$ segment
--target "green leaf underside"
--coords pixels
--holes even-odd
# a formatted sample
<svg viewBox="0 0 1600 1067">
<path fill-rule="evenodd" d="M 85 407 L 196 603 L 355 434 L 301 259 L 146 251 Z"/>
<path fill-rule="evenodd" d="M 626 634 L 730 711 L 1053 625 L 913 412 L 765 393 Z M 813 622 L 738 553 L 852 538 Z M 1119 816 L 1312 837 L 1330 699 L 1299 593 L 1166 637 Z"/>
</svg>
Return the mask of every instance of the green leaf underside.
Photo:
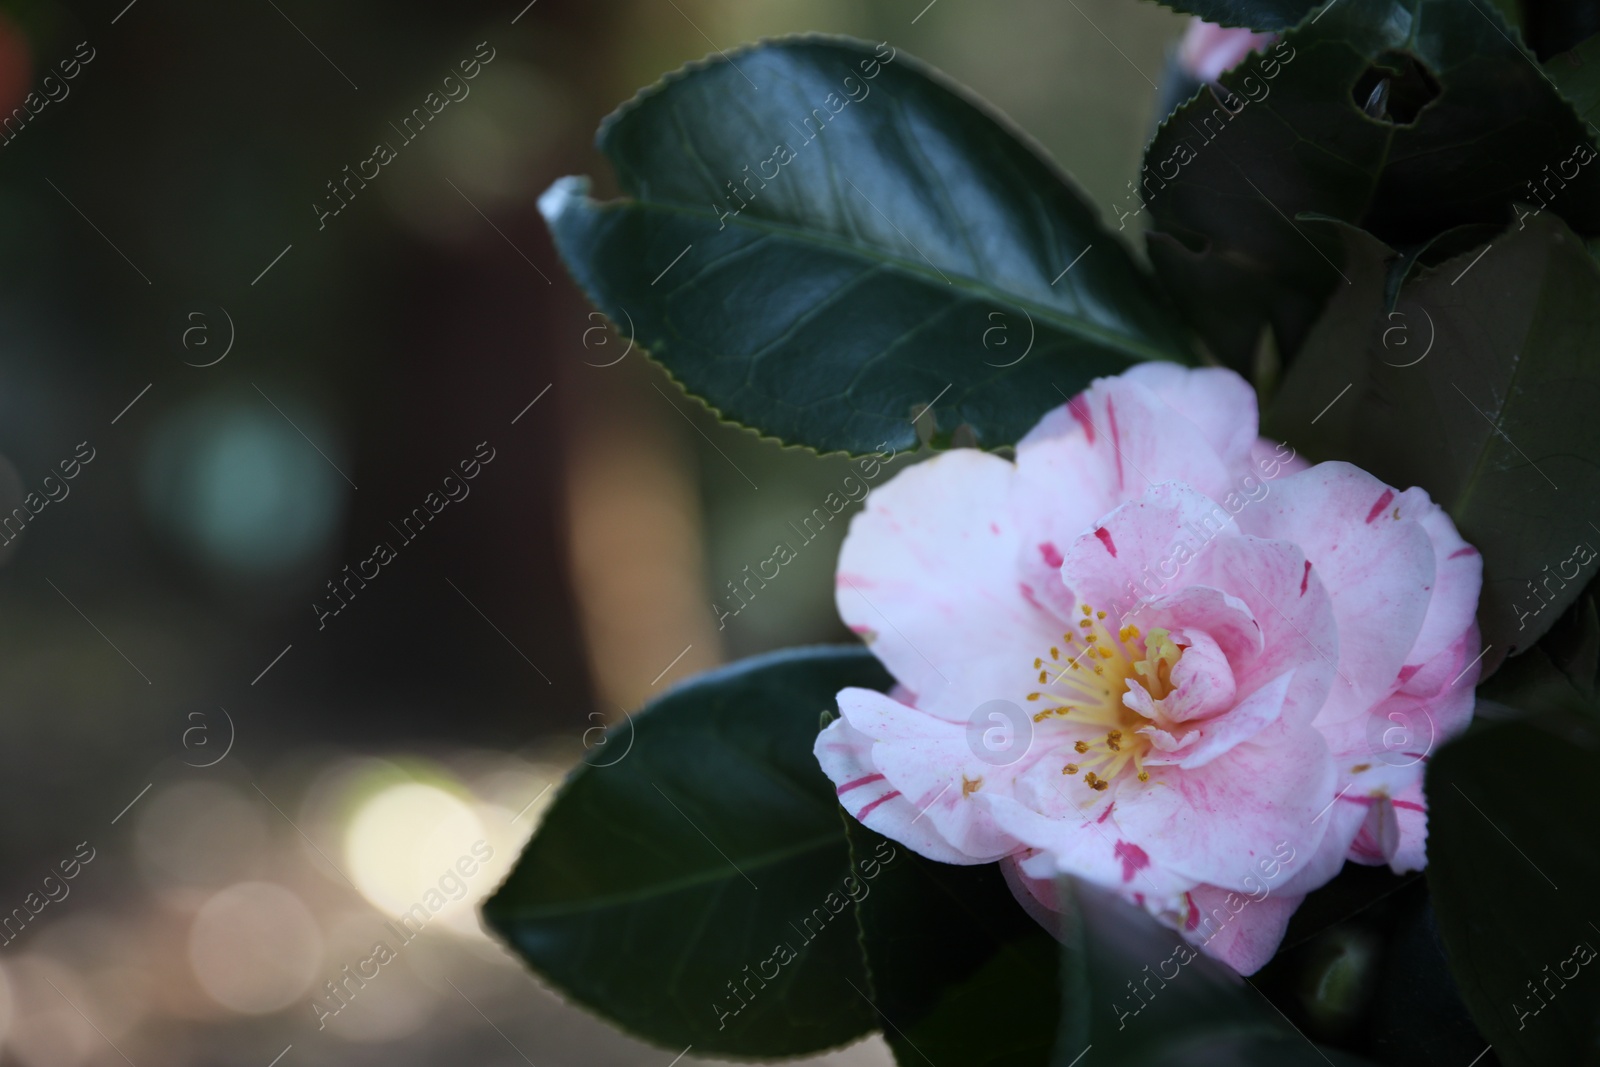
<svg viewBox="0 0 1600 1067">
<path fill-rule="evenodd" d="M 1295 1031 L 1265 997 L 1223 965 L 1190 948 L 1180 954 L 1183 939 L 1141 910 L 1103 891 L 1065 879 L 1059 884 L 1063 906 L 1063 982 L 1062 1027 L 1053 1064 L 1064 1067 L 1091 1045 L 1093 1062 L 1111 1067 L 1208 1067 L 1225 1064 L 1243 1067 L 1354 1067 L 1364 1061 L 1317 1046 Z"/>
<path fill-rule="evenodd" d="M 1573 958 L 1578 943 L 1600 953 L 1600 935 L 1594 909 L 1594 887 L 1600 879 L 1600 825 L 1593 817 L 1592 782 L 1597 753 L 1592 738 L 1556 737 L 1528 724 L 1509 724 L 1475 733 L 1439 751 L 1428 770 L 1429 819 L 1428 876 L 1439 926 L 1459 988 L 1477 1024 L 1506 1067 L 1535 1067 L 1582 1062 L 1600 1052 L 1594 1023 L 1600 1016 L 1600 957 L 1580 965 Z"/>
<path fill-rule="evenodd" d="M 1193 361 L 1181 329 L 1130 257 L 1064 175 L 1009 126 L 909 55 L 844 39 L 812 37 L 771 42 L 687 68 L 625 105 L 601 126 L 600 146 L 612 160 L 626 198 L 601 204 L 586 197 L 580 179 L 561 180 L 540 201 L 558 246 L 576 279 L 608 317 L 635 337 L 686 388 L 724 416 L 786 442 L 857 453 L 915 444 L 910 418 L 929 403 L 942 433 L 969 424 L 985 447 L 1014 443 L 1043 414 L 1095 378 L 1152 358 Z"/>
<path fill-rule="evenodd" d="M 848 903 L 840 912 L 825 903 L 849 874 L 849 855 L 833 789 L 811 754 L 819 710 L 833 707 L 836 691 L 849 686 L 887 688 L 890 678 L 864 648 L 819 648 L 758 657 L 692 680 L 655 701 L 595 751 L 628 753 L 611 765 L 580 768 L 563 786 L 512 874 L 484 907 L 486 922 L 558 990 L 645 1039 L 673 1048 L 746 1056 L 801 1055 L 841 1044 L 873 1029 L 875 1016 L 847 982 L 867 983 Z M 778 944 L 787 944 L 794 957 L 779 965 Z"/>
<path fill-rule="evenodd" d="M 894 865 L 884 868 L 857 910 L 874 1002 L 886 1021 L 881 1030 L 901 1067 L 926 1067 L 925 1054 L 937 1063 L 957 1063 L 970 1067 L 1045 1067 L 1054 1048 L 1060 999 L 1058 944 L 1015 900 L 996 865 L 962 866 L 936 863 L 899 846 Z M 871 855 L 886 840 L 846 815 L 853 855 Z"/>
<path fill-rule="evenodd" d="M 1486 0 L 1341 0 L 1221 78 L 1235 106 L 1231 113 L 1208 88 L 1167 119 L 1146 151 L 1145 201 L 1154 219 L 1149 242 L 1151 261 L 1185 314 L 1223 362 L 1247 370 L 1262 327 L 1271 324 L 1284 354 L 1293 357 L 1330 292 L 1347 284 L 1338 268 L 1339 242 L 1300 217 L 1319 214 L 1359 225 L 1396 247 L 1420 244 L 1448 228 L 1471 223 L 1506 224 L 1519 202 L 1544 202 L 1585 235 L 1600 230 L 1600 164 L 1574 164 L 1574 152 L 1590 143 L 1584 125 Z M 1398 52 L 1417 59 L 1437 82 L 1438 94 L 1405 125 L 1364 115 L 1355 87 L 1380 56 L 1387 65 Z M 1402 78 L 1389 66 L 1391 85 L 1422 84 L 1424 77 Z"/>
<path fill-rule="evenodd" d="M 1266 430 L 1314 456 L 1348 460 L 1396 487 L 1421 486 L 1450 513 L 1463 538 L 1484 555 L 1484 585 L 1478 616 L 1489 664 L 1537 642 L 1600 569 L 1600 559 L 1581 567 L 1573 551 L 1583 542 L 1600 550 L 1600 534 L 1589 524 L 1600 488 L 1600 420 L 1593 416 L 1600 399 L 1600 269 L 1570 230 L 1549 212 L 1511 229 L 1487 247 L 1421 270 L 1402 289 L 1393 313 L 1383 314 L 1382 285 L 1392 252 L 1360 232 L 1345 230 L 1353 285 L 1339 290 L 1267 415 Z"/>
</svg>

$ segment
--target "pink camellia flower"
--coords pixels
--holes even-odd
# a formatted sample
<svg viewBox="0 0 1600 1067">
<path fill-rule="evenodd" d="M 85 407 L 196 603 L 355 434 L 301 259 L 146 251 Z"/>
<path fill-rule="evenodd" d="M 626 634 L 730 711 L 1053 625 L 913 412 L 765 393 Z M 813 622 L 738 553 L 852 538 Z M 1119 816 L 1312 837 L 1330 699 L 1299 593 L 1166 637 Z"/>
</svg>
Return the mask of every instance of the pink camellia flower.
<svg viewBox="0 0 1600 1067">
<path fill-rule="evenodd" d="M 1199 81 L 1216 82 L 1222 74 L 1236 66 L 1248 55 L 1274 40 L 1272 33 L 1261 33 L 1244 28 L 1226 28 L 1194 17 L 1190 23 L 1179 46 L 1177 61 L 1180 67 Z"/>
<path fill-rule="evenodd" d="M 1330 879 L 1347 859 L 1409 871 L 1425 865 L 1422 769 L 1429 747 L 1466 727 L 1474 700 L 1481 559 L 1422 489 L 1398 491 L 1345 462 L 1308 466 L 1289 448 L 1258 437 L 1254 391 L 1231 371 L 1148 363 L 1092 387 L 1046 417 L 1018 446 L 1016 463 L 975 450 L 951 450 L 905 471 L 869 495 L 841 550 L 836 586 L 840 613 L 900 683 L 890 695 L 853 687 L 837 695 L 842 716 L 819 735 L 814 751 L 850 814 L 934 861 L 969 864 L 1004 861 L 1009 881 L 1030 910 L 1052 906 L 1054 879 L 1065 873 L 1117 890 L 1245 974 L 1270 960 L 1301 897 Z"/>
</svg>

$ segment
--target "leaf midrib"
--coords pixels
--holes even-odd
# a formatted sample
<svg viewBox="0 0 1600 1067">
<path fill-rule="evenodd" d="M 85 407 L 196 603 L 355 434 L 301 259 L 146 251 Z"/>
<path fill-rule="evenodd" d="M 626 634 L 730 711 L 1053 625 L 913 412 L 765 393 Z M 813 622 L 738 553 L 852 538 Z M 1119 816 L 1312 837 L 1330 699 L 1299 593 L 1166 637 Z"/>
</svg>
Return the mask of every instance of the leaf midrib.
<svg viewBox="0 0 1600 1067">
<path fill-rule="evenodd" d="M 550 906 L 520 906 L 502 913 L 504 920 L 527 921 L 568 917 L 594 911 L 640 903 L 718 881 L 731 881 L 744 877 L 739 873 L 767 869 L 808 852 L 819 852 L 841 843 L 842 832 L 834 832 L 807 839 L 784 848 L 765 853 L 749 861 L 742 861 L 738 872 L 725 866 L 708 868 L 698 873 L 664 881 L 654 882 L 636 889 L 602 895 L 586 894 L 580 898 Z"/>
<path fill-rule="evenodd" d="M 1528 339 L 1541 319 L 1541 315 L 1549 289 L 1551 257 L 1547 256 L 1542 262 L 1536 293 L 1526 321 L 1526 328 L 1520 331 L 1520 344 L 1511 358 L 1512 362 L 1503 384 L 1503 392 L 1495 402 L 1492 421 L 1486 420 L 1489 427 L 1478 445 L 1476 460 L 1459 496 L 1447 510 L 1453 520 L 1459 523 L 1470 511 L 1469 504 L 1482 480 L 1496 441 L 1502 438 L 1509 441 L 1501 424 L 1519 378 L 1528 362 L 1525 351 Z M 1501 241 L 1490 243 L 1490 250 Z M 1463 253 L 1458 259 L 1466 258 L 1467 253 Z M 1445 269 L 1441 263 L 1438 274 Z"/>
<path fill-rule="evenodd" d="M 877 248 L 867 248 L 828 234 L 764 219 L 746 219 L 743 215 L 726 220 L 728 225 L 840 252 L 866 263 L 880 265 L 931 286 L 954 289 L 973 299 L 980 299 L 996 305 L 1022 308 L 1063 333 L 1090 339 L 1139 359 L 1178 362 L 1185 356 L 1193 363 L 1192 353 L 1180 347 L 1169 350 L 1148 345 L 1084 319 L 1066 316 L 1061 310 L 996 288 L 955 269 L 947 271 L 948 285 L 933 272 L 913 261 Z M 708 222 L 717 219 L 710 211 L 668 201 L 627 198 L 602 203 L 586 197 L 594 210 L 605 211 L 640 208 L 682 215 Z M 1144 280 L 1130 266 L 1127 273 L 1136 283 Z M 1161 314 L 1161 309 L 1151 300 L 1151 314 Z"/>
</svg>

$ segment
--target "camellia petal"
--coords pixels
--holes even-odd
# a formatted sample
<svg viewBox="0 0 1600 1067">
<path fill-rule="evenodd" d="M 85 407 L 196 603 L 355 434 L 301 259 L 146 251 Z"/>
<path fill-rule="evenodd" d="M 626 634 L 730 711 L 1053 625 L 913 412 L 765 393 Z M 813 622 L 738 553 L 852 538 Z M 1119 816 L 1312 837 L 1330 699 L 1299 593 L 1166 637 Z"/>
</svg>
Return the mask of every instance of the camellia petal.
<svg viewBox="0 0 1600 1067">
<path fill-rule="evenodd" d="M 1017 578 L 1018 531 L 1008 507 L 1015 469 L 1009 462 L 974 450 L 956 450 L 909 469 L 869 494 L 864 510 L 853 519 L 841 553 L 836 579 L 836 600 L 842 619 L 866 641 L 896 679 L 917 695 L 920 709 L 962 723 L 975 709 L 990 699 L 1020 700 L 1030 682 L 1027 661 L 1059 639 L 1060 619 L 1029 600 Z"/>
<path fill-rule="evenodd" d="M 856 730 L 844 719 L 834 721 L 818 737 L 813 750 L 824 772 L 835 782 L 840 802 L 858 820 L 878 832 L 899 841 L 925 857 L 941 862 L 969 864 L 982 861 L 971 857 L 947 843 L 930 822 L 920 824 L 916 809 L 871 762 L 872 738 Z"/>
<path fill-rule="evenodd" d="M 1329 462 L 1280 481 L 1271 498 L 1241 517 L 1241 524 L 1248 532 L 1297 544 L 1332 599 L 1338 630 L 1338 679 L 1323 713 L 1326 722 L 1362 713 L 1389 691 L 1421 633 L 1437 571 L 1431 538 L 1410 510 L 1434 509 L 1425 496 L 1402 501 L 1396 491 L 1355 466 Z"/>
<path fill-rule="evenodd" d="M 1093 385 L 1045 417 L 1019 445 L 1016 464 L 968 450 L 942 454 L 873 490 L 840 551 L 839 610 L 903 685 L 892 696 L 856 689 L 838 694 L 842 717 L 819 735 L 815 752 L 850 815 L 936 861 L 1001 864 L 1022 905 L 1048 925 L 1055 878 L 1074 875 L 1117 892 L 1245 974 L 1270 960 L 1300 899 L 1333 877 L 1347 859 L 1410 871 L 1425 862 L 1426 812 L 1421 770 L 1431 746 L 1466 728 L 1480 653 L 1474 619 L 1482 562 L 1423 491 L 1397 491 L 1347 463 L 1308 466 L 1289 448 L 1258 438 L 1254 392 L 1231 371 L 1148 364 Z"/>
</svg>

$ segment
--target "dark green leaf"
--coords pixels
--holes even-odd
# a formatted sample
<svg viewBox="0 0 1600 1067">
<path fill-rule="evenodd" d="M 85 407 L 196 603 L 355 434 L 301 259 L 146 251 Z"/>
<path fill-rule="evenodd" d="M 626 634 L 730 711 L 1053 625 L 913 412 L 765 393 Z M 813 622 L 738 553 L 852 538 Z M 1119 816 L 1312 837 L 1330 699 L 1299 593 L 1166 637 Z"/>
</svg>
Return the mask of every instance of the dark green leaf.
<svg viewBox="0 0 1600 1067">
<path fill-rule="evenodd" d="M 888 687 L 889 677 L 863 648 L 819 648 L 758 657 L 697 678 L 656 700 L 628 726 L 616 729 L 603 751 L 627 753 L 576 771 L 561 790 L 510 877 L 484 907 L 487 923 L 561 992 L 647 1039 L 674 1049 L 752 1056 L 799 1055 L 843 1043 L 873 1029 L 875 1016 L 847 983 L 867 983 L 844 885 L 850 861 L 833 788 L 811 755 L 818 715 L 844 686 Z"/>
<path fill-rule="evenodd" d="M 1520 0 L 1525 11 L 1524 24 L 1524 37 L 1530 42 L 1541 59 L 1574 49 L 1587 39 L 1600 32 L 1600 3 L 1595 0 Z M 1515 0 L 1496 0 L 1504 5 Z"/>
<path fill-rule="evenodd" d="M 1401 911 L 1387 941 L 1381 976 L 1373 1000 L 1373 1017 L 1370 1026 L 1375 1055 L 1383 1062 L 1398 1067 L 1465 1067 L 1483 1052 L 1488 1043 L 1473 1023 L 1449 970 L 1432 905 L 1423 885 L 1412 886 L 1399 900 Z M 1476 1067 L 1488 1067 L 1487 1056 Z"/>
<path fill-rule="evenodd" d="M 1594 887 L 1600 880 L 1600 823 L 1594 818 L 1593 769 L 1598 752 L 1593 738 L 1556 737 L 1529 723 L 1498 725 L 1442 748 L 1430 765 L 1426 781 L 1429 799 L 1428 879 L 1451 967 L 1474 1019 L 1507 1067 L 1534 1067 L 1581 1062 L 1595 1051 L 1595 1020 L 1600 1012 L 1600 929 L 1595 926 Z M 1574 946 L 1587 945 L 1587 963 L 1576 962 Z"/>
<path fill-rule="evenodd" d="M 1165 6 L 1179 12 L 1197 16 L 1209 22 L 1228 27 L 1244 27 L 1258 31 L 1281 30 L 1296 24 L 1319 5 L 1317 0 L 1158 0 Z"/>
<path fill-rule="evenodd" d="M 1592 580 L 1587 589 L 1534 647 L 1510 660 L 1478 689 L 1478 715 L 1492 714 L 1499 719 L 1524 717 L 1519 708 L 1534 707 L 1568 716 L 1600 716 L 1597 688 L 1600 677 L 1600 618 L 1596 609 L 1596 582 Z"/>
<path fill-rule="evenodd" d="M 1600 37 L 1593 37 L 1573 49 L 1551 57 L 1544 65 L 1544 69 L 1586 122 L 1593 122 L 1600 118 Z"/>
<path fill-rule="evenodd" d="M 1321 887 L 1309 893 L 1291 918 L 1279 951 L 1283 951 L 1307 941 L 1328 928 L 1351 919 L 1420 878 L 1420 874 L 1397 875 L 1386 866 L 1370 866 L 1347 862 L 1338 875 Z"/>
<path fill-rule="evenodd" d="M 1058 944 L 1016 901 L 996 865 L 960 866 L 935 863 L 891 843 L 849 818 L 847 824 L 854 855 L 859 858 L 892 850 L 896 857 L 862 900 L 857 911 L 875 1005 L 885 1021 L 881 1029 L 901 1067 L 925 1067 L 929 1061 L 975 1067 L 1042 1067 L 1050 1062 L 1060 1005 Z"/>
<path fill-rule="evenodd" d="M 1552 662 L 1580 697 L 1592 703 L 1597 694 L 1597 684 L 1600 680 L 1600 609 L 1597 605 L 1597 589 L 1600 579 L 1590 581 L 1584 592 L 1541 643 Z"/>
<path fill-rule="evenodd" d="M 1486 0 L 1340 0 L 1222 78 L 1226 92 L 1205 90 L 1167 119 L 1147 150 L 1142 189 L 1153 219 L 1149 242 L 1151 260 L 1185 315 L 1224 363 L 1246 372 L 1262 328 L 1271 326 L 1286 360 L 1292 361 L 1330 292 L 1348 287 L 1336 237 L 1301 217 L 1319 214 L 1359 225 L 1396 248 L 1417 245 L 1458 224 L 1509 222 L 1516 203 L 1546 204 L 1584 234 L 1600 231 L 1600 165 L 1584 164 L 1590 139 L 1582 123 Z"/>
<path fill-rule="evenodd" d="M 1262 994 L 1225 967 L 1200 953 L 1144 912 L 1099 889 L 1065 880 L 1061 883 L 1064 939 L 1062 1029 L 1055 1056 L 1055 1067 L 1066 1067 L 1092 1045 L 1092 1063 L 1105 1067 L 1322 1067 L 1363 1062 L 1317 1046 L 1298 1033 Z"/>
<path fill-rule="evenodd" d="M 1576 598 L 1600 564 L 1578 545 L 1600 546 L 1591 505 L 1600 495 L 1600 420 L 1593 415 L 1600 400 L 1600 269 L 1568 228 L 1547 211 L 1482 248 L 1420 271 L 1404 286 L 1394 312 L 1383 314 L 1382 284 L 1394 253 L 1370 238 L 1348 230 L 1350 287 L 1341 286 L 1267 415 L 1267 430 L 1313 456 L 1349 460 L 1397 487 L 1421 486 L 1451 514 L 1462 535 L 1484 558 L 1484 589 L 1478 617 L 1491 662 L 1532 645 Z"/>
<path fill-rule="evenodd" d="M 781 440 L 825 451 L 915 447 L 911 418 L 931 403 L 941 439 L 966 424 L 985 448 L 1014 443 L 1042 414 L 1098 377 L 1145 359 L 1193 359 L 1178 325 L 1124 247 L 1062 173 L 999 117 L 908 55 L 844 39 L 810 38 L 775 41 L 686 68 L 619 109 L 601 128 L 599 143 L 615 166 L 625 199 L 600 203 L 586 197 L 582 179 L 562 179 L 540 202 L 572 274 L 602 310 L 719 414 Z"/>
</svg>

